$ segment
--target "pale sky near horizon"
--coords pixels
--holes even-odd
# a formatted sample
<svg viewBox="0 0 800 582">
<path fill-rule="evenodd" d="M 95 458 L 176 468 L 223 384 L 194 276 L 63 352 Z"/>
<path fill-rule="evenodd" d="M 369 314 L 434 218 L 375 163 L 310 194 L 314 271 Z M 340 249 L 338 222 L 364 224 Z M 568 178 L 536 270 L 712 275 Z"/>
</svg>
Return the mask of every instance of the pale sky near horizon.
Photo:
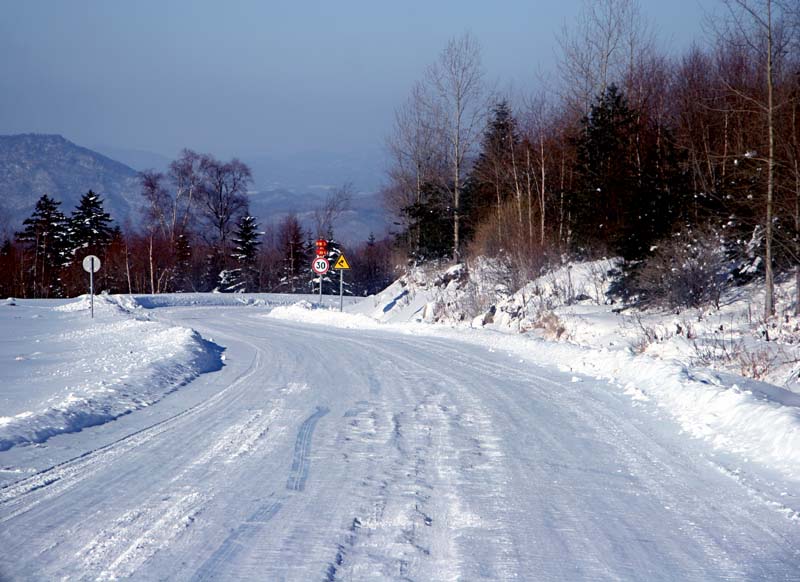
<svg viewBox="0 0 800 582">
<path fill-rule="evenodd" d="M 147 150 L 172 157 L 184 146 L 225 156 L 265 153 L 317 151 L 356 153 L 382 147 L 395 110 L 450 38 L 469 30 L 480 42 L 487 78 L 499 87 L 532 91 L 554 67 L 558 53 L 557 35 L 579 12 L 580 1 L 499 0 L 495 2 L 407 0 L 402 3 L 368 0 L 285 2 L 233 0 L 228 2 L 161 0 L 126 2 L 99 0 L 10 0 L 4 3 L 0 32 L 0 133 L 59 133 L 81 145 Z M 701 19 L 714 0 L 640 0 L 642 12 L 657 31 L 665 50 L 681 50 L 702 37 Z"/>
</svg>

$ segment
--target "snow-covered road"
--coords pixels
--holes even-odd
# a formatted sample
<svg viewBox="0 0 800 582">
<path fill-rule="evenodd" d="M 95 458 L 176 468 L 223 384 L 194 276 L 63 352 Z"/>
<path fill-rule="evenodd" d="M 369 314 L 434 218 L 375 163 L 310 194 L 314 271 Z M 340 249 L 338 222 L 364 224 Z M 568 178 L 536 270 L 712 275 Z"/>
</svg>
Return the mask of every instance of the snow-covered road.
<svg viewBox="0 0 800 582">
<path fill-rule="evenodd" d="M 59 435 L 45 444 L 0 452 L 0 464 L 32 471 L 27 477 L 0 489 L 0 579 L 69 579 L 206 580 L 796 580 L 800 579 L 800 520 L 780 498 L 797 499 L 798 486 L 756 468 L 744 478 L 724 455 L 685 435 L 651 403 L 637 403 L 605 382 L 540 368 L 503 353 L 445 338 L 408 336 L 381 330 L 350 330 L 270 320 L 257 311 L 233 306 L 159 309 L 156 317 L 194 328 L 226 349 L 224 369 L 204 375 L 151 407 L 78 433 Z"/>
</svg>

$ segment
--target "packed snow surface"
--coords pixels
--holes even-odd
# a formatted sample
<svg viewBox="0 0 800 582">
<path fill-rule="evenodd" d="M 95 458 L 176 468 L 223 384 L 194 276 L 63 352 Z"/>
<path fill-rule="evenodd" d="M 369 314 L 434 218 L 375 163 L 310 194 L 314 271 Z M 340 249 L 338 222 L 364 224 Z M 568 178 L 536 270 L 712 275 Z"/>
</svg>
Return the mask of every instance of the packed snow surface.
<svg viewBox="0 0 800 582">
<path fill-rule="evenodd" d="M 456 270 L 440 281 L 449 297 L 407 283 L 348 307 L 345 313 L 318 307 L 314 297 L 194 295 L 109 298 L 103 326 L 125 322 L 184 330 L 224 363 L 147 406 L 110 422 L 0 452 L 0 579 L 284 580 L 797 580 L 800 489 L 793 394 L 775 387 L 709 372 L 632 351 L 543 340 L 545 333 L 516 334 L 516 320 L 496 307 L 493 318 L 451 318 L 459 296 Z M 0 310 L 19 310 L 5 321 L 33 322 L 40 327 L 13 333 L 16 352 L 29 355 L 86 312 L 53 310 L 53 304 L 17 302 Z M 15 360 L 4 343 L 3 375 L 20 362 L 31 367 L 11 378 L 17 393 L 3 397 L 20 411 L 20 395 L 48 361 Z M 80 351 L 93 341 L 89 332 L 60 347 Z M 51 374 L 47 394 L 61 381 Z M 106 369 L 108 383 L 121 365 Z M 426 325 L 418 321 L 448 321 L 449 325 Z"/>
</svg>

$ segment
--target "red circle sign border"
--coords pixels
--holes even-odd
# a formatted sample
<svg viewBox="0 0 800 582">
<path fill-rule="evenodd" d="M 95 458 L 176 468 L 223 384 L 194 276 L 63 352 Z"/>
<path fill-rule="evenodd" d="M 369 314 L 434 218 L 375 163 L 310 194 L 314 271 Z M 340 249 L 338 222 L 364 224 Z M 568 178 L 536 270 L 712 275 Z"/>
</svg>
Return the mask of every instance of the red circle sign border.
<svg viewBox="0 0 800 582">
<path fill-rule="evenodd" d="M 312 262 L 312 269 L 316 274 L 321 275 L 326 274 L 330 268 L 330 262 L 325 258 L 315 258 Z M 324 270 L 317 270 L 317 263 L 324 260 L 325 266 Z"/>
</svg>

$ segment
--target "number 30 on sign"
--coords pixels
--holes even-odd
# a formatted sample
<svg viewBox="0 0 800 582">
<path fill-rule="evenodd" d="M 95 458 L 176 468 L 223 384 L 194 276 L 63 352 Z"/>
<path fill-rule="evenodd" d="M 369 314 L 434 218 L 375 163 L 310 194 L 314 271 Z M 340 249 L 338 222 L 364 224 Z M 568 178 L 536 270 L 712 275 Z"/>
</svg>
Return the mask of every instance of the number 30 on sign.
<svg viewBox="0 0 800 582">
<path fill-rule="evenodd" d="M 313 259 L 312 265 L 312 269 L 315 273 L 320 275 L 324 274 L 328 272 L 330 266 L 329 261 L 325 258 L 318 258 Z"/>
</svg>

